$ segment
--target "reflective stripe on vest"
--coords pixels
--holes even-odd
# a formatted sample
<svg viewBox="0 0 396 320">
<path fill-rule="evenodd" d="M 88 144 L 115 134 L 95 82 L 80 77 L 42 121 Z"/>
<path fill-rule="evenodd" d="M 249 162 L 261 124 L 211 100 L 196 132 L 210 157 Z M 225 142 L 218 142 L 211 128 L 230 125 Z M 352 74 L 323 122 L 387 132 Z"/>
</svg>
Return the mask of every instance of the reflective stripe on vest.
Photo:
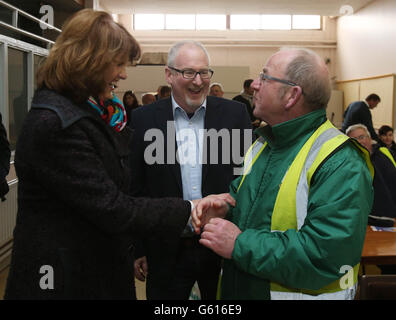
<svg viewBox="0 0 396 320">
<path fill-rule="evenodd" d="M 387 156 L 394 165 L 396 168 L 396 163 L 392 155 L 389 150 L 385 147 L 380 147 L 379 150 L 386 156 Z"/>
<path fill-rule="evenodd" d="M 237 191 L 238 192 L 244 181 L 247 174 L 249 174 L 253 165 L 262 152 L 266 146 L 268 142 L 264 142 L 262 137 L 259 137 L 248 150 L 246 154 L 244 159 L 243 176 L 239 185 Z"/>
<path fill-rule="evenodd" d="M 290 166 L 283 179 L 275 202 L 271 223 L 271 231 L 274 232 L 278 231 L 283 232 L 289 229 L 299 230 L 304 223 L 306 217 L 310 182 L 317 168 L 338 148 L 348 140 L 353 141 L 333 126 L 328 119 L 312 135 L 300 150 Z M 275 283 L 271 283 L 271 297 L 275 291 L 279 291 L 283 292 L 283 299 L 289 298 L 284 294 L 287 292 L 293 295 L 297 293 L 301 294 L 316 295 L 334 293 L 340 292 L 336 298 L 345 296 L 345 292 L 340 286 L 340 281 L 337 280 L 332 283 L 318 290 L 291 289 Z M 368 151 L 361 147 L 358 143 L 354 143 L 362 152 L 372 176 L 374 175 L 374 171 Z M 247 173 L 250 172 L 251 168 L 259 156 L 254 153 L 253 147 L 247 160 Z M 349 271 L 353 273 L 354 284 L 349 284 L 352 288 L 357 282 L 359 264 Z M 262 141 L 259 153 L 267 146 Z M 238 188 L 238 191 L 243 183 L 245 178 L 245 173 Z M 295 193 L 295 197 L 291 196 Z"/>
</svg>

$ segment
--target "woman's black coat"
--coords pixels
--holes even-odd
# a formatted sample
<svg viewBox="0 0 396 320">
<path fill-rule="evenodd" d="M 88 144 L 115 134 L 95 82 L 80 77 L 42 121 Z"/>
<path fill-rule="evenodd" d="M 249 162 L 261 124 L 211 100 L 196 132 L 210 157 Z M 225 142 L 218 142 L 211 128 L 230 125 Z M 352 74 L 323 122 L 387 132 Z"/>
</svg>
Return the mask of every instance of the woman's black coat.
<svg viewBox="0 0 396 320">
<path fill-rule="evenodd" d="M 135 299 L 133 267 L 133 242 L 139 239 L 140 234 L 150 234 L 153 238 L 164 233 L 169 237 L 179 237 L 187 222 L 191 210 L 189 202 L 178 199 L 156 199 L 134 198 L 128 196 L 129 182 L 128 154 L 131 132 L 128 127 L 118 133 L 105 123 L 93 108 L 86 104 L 77 105 L 65 97 L 49 90 L 41 90 L 36 93 L 16 147 L 15 166 L 19 180 L 18 191 L 18 210 L 16 227 L 14 231 L 14 244 L 11 265 L 5 295 L 6 299 Z"/>
</svg>

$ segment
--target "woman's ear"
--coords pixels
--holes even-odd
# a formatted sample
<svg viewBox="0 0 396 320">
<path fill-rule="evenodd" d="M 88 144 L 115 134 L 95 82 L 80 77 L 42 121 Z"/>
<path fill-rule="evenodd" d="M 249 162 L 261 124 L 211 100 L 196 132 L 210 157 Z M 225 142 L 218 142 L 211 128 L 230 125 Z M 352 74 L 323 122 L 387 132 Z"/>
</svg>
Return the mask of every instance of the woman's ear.
<svg viewBox="0 0 396 320">
<path fill-rule="evenodd" d="M 295 105 L 296 105 L 302 95 L 302 88 L 299 86 L 293 86 L 286 95 L 287 97 L 287 102 L 285 106 L 285 108 L 286 110 L 290 109 Z"/>
</svg>

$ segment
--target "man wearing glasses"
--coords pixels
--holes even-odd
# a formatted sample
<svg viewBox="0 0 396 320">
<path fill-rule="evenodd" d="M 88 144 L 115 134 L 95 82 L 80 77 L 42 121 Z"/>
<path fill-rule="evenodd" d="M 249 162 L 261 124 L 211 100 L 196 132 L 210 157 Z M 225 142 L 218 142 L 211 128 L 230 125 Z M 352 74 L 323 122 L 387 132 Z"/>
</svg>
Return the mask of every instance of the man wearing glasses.
<svg viewBox="0 0 396 320">
<path fill-rule="evenodd" d="M 368 128 L 362 124 L 356 124 L 346 128 L 346 134 L 350 137 L 355 139 L 369 151 L 371 156 L 371 159 L 375 169 L 375 174 L 373 182 L 374 194 L 374 200 L 368 222 L 371 225 L 383 227 L 393 227 L 395 222 L 396 214 L 396 164 L 392 155 L 387 148 L 382 147 L 378 144 L 372 144 L 372 139 Z M 396 265 L 381 265 L 377 266 L 381 269 L 381 274 L 395 274 L 396 270 Z"/>
<path fill-rule="evenodd" d="M 169 52 L 165 74 L 166 80 L 172 89 L 171 97 L 136 110 L 132 116 L 132 126 L 135 130 L 131 151 L 132 157 L 132 192 L 134 196 L 155 197 L 179 197 L 188 200 L 199 199 L 207 195 L 228 192 L 228 186 L 235 176 L 235 168 L 242 163 L 243 158 L 237 163 L 232 155 L 236 152 L 243 156 L 244 152 L 251 144 L 251 126 L 249 116 L 244 105 L 238 102 L 208 95 L 210 82 L 214 72 L 209 66 L 209 56 L 202 44 L 192 41 L 182 41 L 173 45 Z M 193 285 L 197 280 L 202 299 L 215 299 L 220 269 L 220 257 L 199 243 L 199 238 L 190 226 L 187 226 L 177 243 L 169 243 L 170 239 L 159 238 L 156 234 L 144 235 L 143 247 L 136 250 L 135 276 L 142 281 L 147 277 L 146 292 L 148 299 L 188 299 Z M 154 129 L 162 134 L 155 143 L 144 135 L 149 132 L 157 133 Z M 160 160 L 156 161 L 149 159 L 153 152 L 147 152 L 160 140 L 155 155 Z M 207 137 L 215 132 L 225 136 L 215 143 Z M 250 138 L 249 143 L 244 144 L 245 132 Z M 246 149 L 240 145 L 245 144 Z"/>
<path fill-rule="evenodd" d="M 370 216 L 369 217 L 369 223 L 378 226 L 393 226 L 396 215 L 396 164 L 392 155 L 387 148 L 382 147 L 378 144 L 372 144 L 372 139 L 368 129 L 364 124 L 356 124 L 347 128 L 346 133 L 349 137 L 354 138 L 370 152 L 372 162 L 375 169 L 375 174 L 373 182 L 374 190 L 374 201 Z M 392 219 L 384 219 L 381 217 L 387 217 Z"/>
<path fill-rule="evenodd" d="M 360 257 L 366 232 L 367 219 L 373 200 L 371 176 L 372 168 L 367 151 L 339 131 L 326 118 L 325 109 L 330 98 L 331 90 L 328 71 L 324 62 L 316 53 L 305 49 L 284 49 L 270 57 L 258 78 L 253 82 L 255 107 L 254 114 L 269 125 L 254 131 L 260 136 L 245 156 L 244 173 L 231 184 L 230 193 L 236 201 L 236 207 L 229 209 L 226 218 L 213 218 L 205 226 L 205 199 L 198 203 L 192 214 L 196 232 L 204 225 L 200 242 L 225 258 L 221 294 L 222 299 L 353 299 L 356 289 Z"/>
</svg>

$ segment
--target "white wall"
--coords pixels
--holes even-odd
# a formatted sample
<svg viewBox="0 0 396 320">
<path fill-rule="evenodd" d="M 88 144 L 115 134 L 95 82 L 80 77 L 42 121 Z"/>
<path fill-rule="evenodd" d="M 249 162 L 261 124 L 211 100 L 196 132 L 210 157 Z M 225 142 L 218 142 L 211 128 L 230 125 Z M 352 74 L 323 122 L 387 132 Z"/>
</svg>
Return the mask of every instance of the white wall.
<svg viewBox="0 0 396 320">
<path fill-rule="evenodd" d="M 355 14 L 339 18 L 337 24 L 337 35 L 338 43 L 336 76 L 338 81 L 369 78 L 392 74 L 396 73 L 396 0 L 376 0 Z M 369 92 L 376 92 L 381 96 L 382 100 L 378 107 L 372 111 L 374 124 L 377 128 L 383 124 L 396 125 L 396 101 L 395 97 L 396 93 L 395 84 L 390 83 L 390 87 L 385 90 L 387 87 L 377 83 L 383 80 L 378 78 L 363 81 L 369 85 L 363 92 L 359 86 L 357 93 L 359 100 L 363 99 Z M 352 101 L 344 101 L 345 105 Z"/>
<path fill-rule="evenodd" d="M 337 80 L 348 80 L 375 76 L 396 73 L 396 0 L 376 0 L 353 15 L 338 18 L 337 33 L 338 48 L 337 51 Z"/>
</svg>

